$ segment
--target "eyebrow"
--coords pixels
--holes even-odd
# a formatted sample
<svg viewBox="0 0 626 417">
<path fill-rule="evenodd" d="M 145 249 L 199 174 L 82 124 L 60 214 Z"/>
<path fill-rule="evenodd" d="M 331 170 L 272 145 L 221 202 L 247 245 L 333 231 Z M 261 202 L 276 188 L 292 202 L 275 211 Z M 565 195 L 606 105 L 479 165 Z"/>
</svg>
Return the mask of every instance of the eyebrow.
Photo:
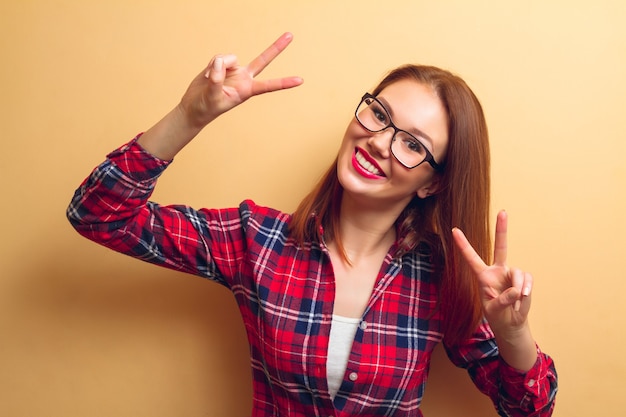
<svg viewBox="0 0 626 417">
<path fill-rule="evenodd" d="M 415 127 L 414 127 L 407 131 L 408 132 L 415 136 L 420 137 L 428 141 L 433 149 L 434 151 L 434 143 L 431 137 L 421 130 Z M 387 111 L 392 119 L 393 121 L 393 110 L 388 101 L 384 97 L 378 96 L 376 97 L 383 105 L 383 106 Z M 404 130 L 403 128 L 399 130 Z M 395 126 L 395 122 L 394 123 Z"/>
</svg>

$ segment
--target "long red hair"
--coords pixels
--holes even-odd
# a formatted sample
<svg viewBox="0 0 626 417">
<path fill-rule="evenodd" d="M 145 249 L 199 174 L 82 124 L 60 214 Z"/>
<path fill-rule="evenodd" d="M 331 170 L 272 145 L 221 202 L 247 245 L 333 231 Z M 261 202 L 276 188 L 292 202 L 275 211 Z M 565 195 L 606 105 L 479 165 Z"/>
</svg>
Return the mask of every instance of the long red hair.
<svg viewBox="0 0 626 417">
<path fill-rule="evenodd" d="M 419 243 L 427 243 L 434 254 L 433 261 L 440 274 L 439 305 L 444 318 L 442 330 L 448 343 L 455 344 L 468 337 L 475 329 L 482 316 L 482 309 L 478 285 L 473 273 L 467 266 L 453 243 L 451 232 L 453 227 L 459 227 L 465 234 L 479 255 L 487 262 L 491 262 L 491 248 L 489 218 L 490 184 L 490 158 L 487 127 L 481 104 L 472 91 L 462 79 L 448 71 L 433 66 L 415 65 L 407 65 L 391 70 L 371 93 L 376 96 L 389 85 L 401 80 L 410 79 L 431 87 L 443 104 L 448 116 L 448 145 L 445 161 L 438 161 L 444 168 L 439 174 L 437 193 L 423 199 L 416 197 L 408 204 L 398 220 L 398 235 L 403 237 L 399 255 L 415 249 Z M 327 240 L 334 241 L 342 253 L 343 248 L 339 232 L 339 212 L 342 189 L 337 177 L 337 160 L 331 166 L 315 187 L 301 202 L 294 214 L 290 228 L 293 237 L 302 242 L 312 239 L 321 239 L 322 229 Z"/>
</svg>

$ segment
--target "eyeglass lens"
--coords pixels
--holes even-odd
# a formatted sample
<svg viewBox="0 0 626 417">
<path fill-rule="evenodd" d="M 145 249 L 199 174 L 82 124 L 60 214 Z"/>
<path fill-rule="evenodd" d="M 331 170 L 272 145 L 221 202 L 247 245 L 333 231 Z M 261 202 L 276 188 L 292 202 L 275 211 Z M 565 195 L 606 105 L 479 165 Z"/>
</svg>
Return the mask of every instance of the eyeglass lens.
<svg viewBox="0 0 626 417">
<path fill-rule="evenodd" d="M 394 125 L 388 112 L 380 101 L 372 97 L 364 97 L 356 111 L 357 120 L 361 123 L 363 127 L 372 132 L 379 132 L 391 127 L 394 129 L 394 136 L 391 142 L 391 150 L 395 157 L 404 165 L 408 167 L 413 167 L 422 163 L 428 155 L 425 147 L 417 138 L 405 131 L 399 129 Z"/>
</svg>

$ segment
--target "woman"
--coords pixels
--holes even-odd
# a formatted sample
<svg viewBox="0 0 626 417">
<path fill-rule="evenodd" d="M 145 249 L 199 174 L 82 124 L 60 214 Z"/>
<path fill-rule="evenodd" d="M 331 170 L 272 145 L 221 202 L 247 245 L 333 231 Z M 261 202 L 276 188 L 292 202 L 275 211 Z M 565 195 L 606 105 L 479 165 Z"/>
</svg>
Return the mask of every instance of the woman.
<svg viewBox="0 0 626 417">
<path fill-rule="evenodd" d="M 532 275 L 506 266 L 506 214 L 502 211 L 497 217 L 493 265 L 488 265 L 490 244 L 488 220 L 489 160 L 486 124 L 479 102 L 461 79 L 441 69 L 422 66 L 405 66 L 392 71 L 371 94 L 364 94 L 346 131 L 335 163 L 292 215 L 244 201 L 238 208 L 195 210 L 186 206 L 163 207 L 148 201 L 158 177 L 177 153 L 212 120 L 254 95 L 295 87 L 303 82 L 298 76 L 262 81 L 255 78 L 293 39 L 287 32 L 247 66 L 241 66 L 234 55 L 218 56 L 194 79 L 178 105 L 152 128 L 112 153 L 81 185 L 67 211 L 70 221 L 80 234 L 115 250 L 166 267 L 209 278 L 231 289 L 240 308 L 250 345 L 254 395 L 253 416 L 418 415 L 433 349 L 441 340 L 454 364 L 467 368 L 477 387 L 491 398 L 501 416 L 550 416 L 558 383 L 553 361 L 536 347 L 528 325 Z"/>
</svg>

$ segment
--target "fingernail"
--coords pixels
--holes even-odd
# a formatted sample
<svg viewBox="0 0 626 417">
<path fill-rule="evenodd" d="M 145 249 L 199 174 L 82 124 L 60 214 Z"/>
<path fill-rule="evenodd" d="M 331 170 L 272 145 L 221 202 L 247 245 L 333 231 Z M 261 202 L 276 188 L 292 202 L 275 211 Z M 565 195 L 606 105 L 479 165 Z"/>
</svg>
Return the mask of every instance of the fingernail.
<svg viewBox="0 0 626 417">
<path fill-rule="evenodd" d="M 530 287 L 525 287 L 524 289 L 523 287 L 522 295 L 524 296 L 528 296 L 530 295 L 530 291 L 531 291 Z"/>
<path fill-rule="evenodd" d="M 223 66 L 223 58 L 221 57 L 216 57 L 214 61 L 214 63 L 213 68 L 218 71 L 221 71 Z"/>
<path fill-rule="evenodd" d="M 515 311 L 519 311 L 521 306 L 521 302 L 519 299 L 515 301 L 514 308 Z"/>
</svg>

